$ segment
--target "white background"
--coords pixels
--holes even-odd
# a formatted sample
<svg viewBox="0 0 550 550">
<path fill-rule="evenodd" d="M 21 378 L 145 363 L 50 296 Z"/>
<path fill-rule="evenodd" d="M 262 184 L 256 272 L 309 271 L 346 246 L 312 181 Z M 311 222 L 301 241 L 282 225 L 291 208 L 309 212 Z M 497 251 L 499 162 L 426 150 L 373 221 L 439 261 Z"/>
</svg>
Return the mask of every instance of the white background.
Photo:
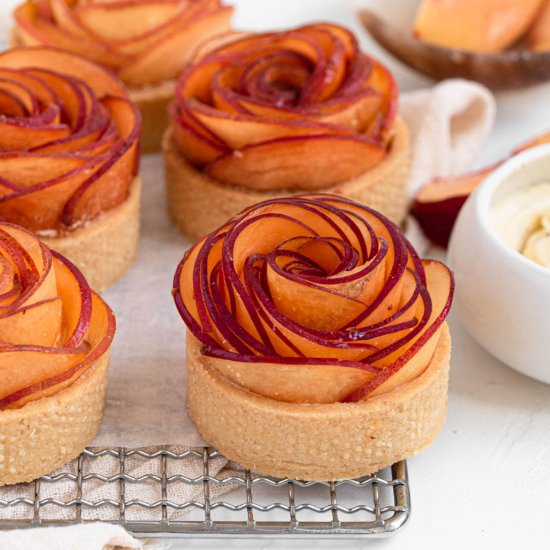
<svg viewBox="0 0 550 550">
<path fill-rule="evenodd" d="M 397 548 L 435 550 L 472 547 L 544 549 L 550 546 L 550 388 L 514 372 L 489 356 L 465 333 L 458 320 L 451 317 L 453 352 L 448 420 L 442 433 L 428 450 L 409 460 L 413 514 L 409 524 L 403 531 L 388 539 L 361 541 L 290 541 L 188 540 L 173 544 L 172 548 L 341 548 L 358 549 L 366 546 L 388 550 Z M 428 86 L 431 82 L 414 74 L 392 59 L 368 39 L 355 20 L 352 6 L 341 0 L 232 0 L 236 7 L 235 27 L 251 29 L 272 29 L 318 20 L 332 20 L 350 26 L 360 35 L 365 50 L 383 59 L 395 74 L 403 90 Z M 550 127 L 550 84 L 519 91 L 498 94 L 498 120 L 490 141 L 480 154 L 478 165 L 495 159 L 526 139 Z M 0 30 L 9 28 L 9 12 L 16 1 L 2 0 L 0 7 Z"/>
</svg>

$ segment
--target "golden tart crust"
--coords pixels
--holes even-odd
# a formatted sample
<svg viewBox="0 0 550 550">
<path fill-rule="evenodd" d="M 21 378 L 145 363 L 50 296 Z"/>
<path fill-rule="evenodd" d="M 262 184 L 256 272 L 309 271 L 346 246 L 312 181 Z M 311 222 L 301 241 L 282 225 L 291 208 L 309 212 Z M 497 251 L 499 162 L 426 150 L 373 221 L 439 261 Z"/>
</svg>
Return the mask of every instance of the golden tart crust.
<svg viewBox="0 0 550 550">
<path fill-rule="evenodd" d="M 447 394 L 451 343 L 448 326 L 444 324 L 432 359 L 423 373 L 413 380 L 391 391 L 357 403 L 301 404 L 276 401 L 253 393 L 226 380 L 201 352 L 201 344 L 188 330 L 187 337 L 187 392 L 189 412 L 203 438 L 227 457 L 257 472 L 278 477 L 311 480 L 341 480 L 370 474 L 417 453 L 430 444 L 443 425 L 447 412 Z"/>
<path fill-rule="evenodd" d="M 108 375 L 109 353 L 106 352 L 84 373 L 72 384 L 54 395 L 27 403 L 22 408 L 0 410 L 0 486 L 8 484 L 27 482 L 49 473 L 65 464 L 80 454 L 97 432 L 102 420 Z"/>
</svg>

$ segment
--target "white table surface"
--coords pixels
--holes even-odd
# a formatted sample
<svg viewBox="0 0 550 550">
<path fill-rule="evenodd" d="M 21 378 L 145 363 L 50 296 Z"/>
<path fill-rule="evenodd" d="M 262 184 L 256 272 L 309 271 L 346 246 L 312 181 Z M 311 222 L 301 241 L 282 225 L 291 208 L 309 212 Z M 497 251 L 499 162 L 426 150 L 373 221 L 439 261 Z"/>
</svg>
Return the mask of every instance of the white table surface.
<svg viewBox="0 0 550 550">
<path fill-rule="evenodd" d="M 474 547 L 536 549 L 550 549 L 550 387 L 516 373 L 488 355 L 466 334 L 459 321 L 451 316 L 453 351 L 448 420 L 441 434 L 429 449 L 408 461 L 413 511 L 412 519 L 402 532 L 382 540 L 345 541 L 205 540 L 183 540 L 171 543 L 170 548 L 270 548 L 358 549 L 367 546 L 389 550 L 399 548 L 431 550 L 463 548 L 464 544 Z M 331 20 L 350 26 L 360 35 L 365 50 L 384 60 L 395 74 L 403 91 L 426 86 L 431 82 L 408 70 L 388 56 L 367 37 L 354 18 L 352 6 L 343 0 L 232 0 L 237 7 L 235 22 L 236 27 L 252 29 L 274 29 L 310 21 Z M 519 91 L 498 94 L 498 120 L 489 143 L 480 153 L 479 164 L 495 159 L 522 141 L 550 127 L 550 84 Z M 9 12 L 16 1 L 2 0 L 0 7 L 0 28 L 9 27 Z"/>
</svg>

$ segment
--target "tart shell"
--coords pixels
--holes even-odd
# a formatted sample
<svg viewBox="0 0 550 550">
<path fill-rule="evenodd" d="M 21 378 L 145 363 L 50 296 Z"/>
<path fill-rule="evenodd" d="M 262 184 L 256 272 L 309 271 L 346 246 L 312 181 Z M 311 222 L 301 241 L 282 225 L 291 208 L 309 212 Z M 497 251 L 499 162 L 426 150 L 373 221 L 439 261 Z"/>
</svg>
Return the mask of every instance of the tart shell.
<svg viewBox="0 0 550 550">
<path fill-rule="evenodd" d="M 141 182 L 138 175 L 131 184 L 128 198 L 123 203 L 93 220 L 83 227 L 57 237 L 46 237 L 39 235 L 40 239 L 52 249 L 60 253 L 76 264 L 87 280 L 91 288 L 97 291 L 102 290 L 119 279 L 133 264 L 137 256 L 139 240 Z"/>
<path fill-rule="evenodd" d="M 256 191 L 223 183 L 210 177 L 190 164 L 180 153 L 172 138 L 172 131 L 168 128 L 163 139 L 167 199 L 169 213 L 174 223 L 180 231 L 193 239 L 198 239 L 214 230 L 229 218 L 251 205 L 267 200 L 305 192 L 301 190 Z M 407 125 L 398 117 L 395 124 L 396 132 L 388 154 L 380 164 L 362 175 L 352 180 L 315 191 L 336 194 L 365 204 L 384 214 L 399 225 L 404 221 L 407 211 L 407 201 L 406 186 L 409 174 L 410 159 L 409 135 Z"/>
<path fill-rule="evenodd" d="M 109 355 L 107 351 L 84 373 L 72 384 L 55 395 L 30 402 L 19 409 L 9 409 L 0 411 L 0 486 L 30 481 L 47 474 L 64 465 L 81 453 L 98 431 L 103 414 L 108 374 Z"/>
<path fill-rule="evenodd" d="M 417 453 L 429 445 L 444 424 L 447 412 L 447 395 L 450 353 L 450 336 L 446 323 L 442 329 L 435 352 L 426 370 L 414 380 L 392 391 L 358 403 L 300 404 L 277 401 L 253 393 L 227 380 L 210 363 L 211 359 L 201 354 L 201 344 L 188 331 L 187 344 L 187 392 L 189 412 L 204 440 L 229 459 L 236 461 L 248 468 L 266 475 L 316 481 L 348 479 L 370 474 Z"/>
<path fill-rule="evenodd" d="M 163 135 L 170 123 L 168 111 L 168 106 L 174 97 L 176 84 L 175 81 L 167 81 L 154 85 L 150 85 L 139 88 L 129 88 L 130 99 L 135 103 L 141 114 L 142 119 L 141 142 L 141 150 L 142 154 L 150 154 L 160 152 L 162 147 L 162 139 Z"/>
</svg>

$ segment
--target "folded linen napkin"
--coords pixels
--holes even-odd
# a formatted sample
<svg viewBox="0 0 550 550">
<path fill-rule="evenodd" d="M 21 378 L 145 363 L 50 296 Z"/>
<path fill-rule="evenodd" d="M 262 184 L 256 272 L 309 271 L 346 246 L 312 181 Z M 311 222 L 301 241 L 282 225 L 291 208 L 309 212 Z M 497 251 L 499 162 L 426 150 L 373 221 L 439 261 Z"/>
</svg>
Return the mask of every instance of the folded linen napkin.
<svg viewBox="0 0 550 550">
<path fill-rule="evenodd" d="M 423 186 L 435 177 L 445 177 L 457 174 L 471 167 L 472 162 L 485 142 L 493 126 L 496 113 L 496 104 L 493 94 L 482 85 L 461 79 L 451 79 L 442 82 L 429 89 L 404 93 L 401 98 L 400 111 L 410 130 L 412 155 L 411 171 L 409 183 L 409 196 L 413 197 Z"/>
<path fill-rule="evenodd" d="M 90 524 L 53 528 L 46 527 L 29 530 L 18 530 L 8 531 L 0 535 L 0 550 L 23 550 L 39 549 L 49 550 L 86 550 L 139 549 L 143 548 L 143 543 L 129 535 L 121 526 L 104 523 L 92 523 Z"/>
<path fill-rule="evenodd" d="M 485 142 L 494 124 L 496 113 L 496 102 L 492 93 L 485 87 L 476 83 L 460 79 L 451 79 L 442 82 L 429 89 L 404 93 L 401 98 L 400 109 L 401 115 L 409 127 L 411 139 L 411 171 L 408 186 L 408 194 L 411 201 L 423 186 L 436 177 L 445 177 L 457 174 L 470 168 L 473 161 Z M 410 216 L 407 221 L 406 235 L 421 256 L 425 255 L 430 245 L 415 219 Z"/>
<path fill-rule="evenodd" d="M 495 115 L 495 101 L 491 93 L 481 85 L 461 80 L 448 80 L 429 89 L 402 94 L 400 112 L 410 128 L 412 156 L 411 177 L 408 196 L 413 197 L 420 187 L 434 177 L 451 175 L 467 168 L 484 143 L 493 124 Z M 59 548 L 102 549 L 114 545 L 120 548 L 140 548 L 142 544 L 126 534 L 122 528 L 106 523 L 92 523 L 75 527 L 52 528 L 0 533 L 0 550 L 21 548 L 51 550 Z M 98 482 L 96 486 L 88 487 L 87 500 L 116 499 L 117 483 L 109 484 Z M 55 483 L 55 489 L 49 488 L 48 484 L 41 484 L 42 497 L 52 497 L 66 501 L 73 498 L 74 483 L 67 483 L 66 488 Z M 151 461 L 145 462 L 136 459 L 127 461 L 125 473 L 136 477 L 154 473 L 155 464 Z M 10 500 L 20 497 L 32 498 L 32 487 L 22 486 L 0 488 L 0 500 Z M 427 248 L 427 243 L 413 220 L 409 220 L 407 234 L 419 252 L 423 254 Z M 20 518 L 33 511 L 22 505 L 18 507 L 0 508 L 0 520 Z M 210 473 L 219 477 L 228 477 L 235 466 L 218 457 Z M 153 502 L 160 497 L 154 493 L 159 488 L 154 485 L 140 484 L 136 489 L 140 499 Z M 116 476 L 119 471 L 119 461 L 106 456 L 100 472 L 107 477 Z M 83 511 L 83 519 L 100 520 L 109 520 L 109 507 Z M 202 463 L 190 462 L 183 471 L 176 472 L 191 477 L 201 476 Z M 195 492 L 183 487 L 189 493 L 178 495 L 186 500 L 200 500 L 202 490 L 199 486 Z M 48 512 L 58 519 L 67 519 L 70 511 L 58 508 Z M 144 517 L 147 513 L 140 510 L 140 516 L 134 519 L 157 519 L 155 515 L 159 511 L 151 511 L 151 517 Z M 216 488 L 219 494 L 232 488 L 224 485 Z M 74 472 L 76 467 L 74 463 L 61 470 Z M 174 452 L 181 452 L 183 447 L 173 447 Z M 139 498 L 136 493 L 125 498 Z M 57 493 L 52 495 L 47 492 L 53 490 Z"/>
</svg>

